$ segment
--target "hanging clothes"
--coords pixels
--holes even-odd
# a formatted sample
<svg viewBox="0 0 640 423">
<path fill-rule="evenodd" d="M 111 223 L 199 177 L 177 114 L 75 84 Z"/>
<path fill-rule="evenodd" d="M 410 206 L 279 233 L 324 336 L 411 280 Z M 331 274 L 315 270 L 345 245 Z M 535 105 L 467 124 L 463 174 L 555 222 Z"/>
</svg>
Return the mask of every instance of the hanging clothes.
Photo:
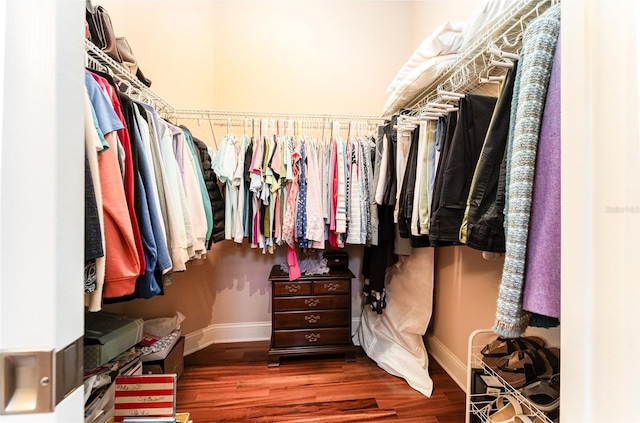
<svg viewBox="0 0 640 423">
<path fill-rule="evenodd" d="M 560 26 L 560 4 L 550 7 L 539 17 L 530 23 L 524 33 L 519 67 L 520 79 L 514 87 L 514 96 L 518 97 L 513 133 L 509 138 L 507 149 L 507 183 L 505 211 L 506 251 L 502 277 L 499 292 L 494 331 L 504 337 L 516 337 L 521 335 L 529 324 L 529 315 L 522 308 L 522 297 L 530 215 L 532 186 L 540 127 Z"/>
<path fill-rule="evenodd" d="M 135 211 L 134 186 L 134 177 L 133 156 L 131 150 L 130 130 L 127 126 L 121 104 L 121 98 L 111 75 L 103 73 L 98 74 L 94 72 L 91 74 L 110 99 L 114 110 L 119 119 L 122 123 L 122 128 L 116 131 L 118 137 L 119 145 L 123 152 L 122 163 L 122 176 L 129 215 L 131 222 L 138 259 L 139 265 L 138 274 L 143 274 L 146 268 L 144 252 L 140 230 Z"/>
<path fill-rule="evenodd" d="M 523 309 L 532 313 L 530 321 L 531 326 L 552 327 L 558 325 L 560 316 L 561 248 L 560 242 L 561 236 L 561 96 L 560 74 L 561 70 L 561 37 L 559 32 L 541 124 L 533 186 L 531 212 L 527 247 L 523 303 Z"/>
<path fill-rule="evenodd" d="M 166 122 L 159 120 L 159 147 L 162 163 L 162 167 L 166 173 L 165 198 L 167 201 L 167 206 L 170 225 L 169 226 L 171 234 L 170 239 L 172 243 L 171 247 L 173 267 L 173 271 L 182 271 L 186 270 L 186 264 L 189 259 L 189 241 L 192 237 L 191 226 L 185 199 L 184 186 L 181 184 L 180 169 L 173 152 L 173 135 Z"/>
<path fill-rule="evenodd" d="M 442 170 L 442 182 L 439 203 L 434 207 L 431 215 L 429 235 L 431 245 L 438 246 L 455 245 L 460 244 L 459 235 L 471 183 L 486 134 L 497 99 L 493 97 L 468 94 L 459 101 L 459 115 L 445 162 L 441 162 Z"/>
<path fill-rule="evenodd" d="M 362 200 L 365 218 L 363 219 L 366 229 L 365 245 L 372 245 L 374 241 L 374 221 L 377 225 L 377 215 L 375 206 L 372 202 L 373 193 L 375 188 L 374 183 L 375 142 L 371 136 L 361 141 L 362 154 L 363 192 L 363 196 Z"/>
<path fill-rule="evenodd" d="M 135 211 L 139 226 L 145 260 L 145 267 L 137 279 L 133 297 L 150 298 L 161 293 L 161 280 L 156 280 L 155 273 L 158 263 L 158 249 L 151 221 L 149 203 L 154 201 L 152 197 L 147 195 L 142 175 L 146 168 L 147 164 L 139 134 L 139 130 L 134 117 L 133 103 L 127 96 L 120 94 L 122 110 L 129 130 L 131 158 L 133 163 L 134 193 L 134 201 Z"/>
<path fill-rule="evenodd" d="M 426 122 L 426 143 L 422 158 L 423 165 L 420 175 L 420 187 L 418 201 L 418 213 L 415 225 L 417 234 L 427 238 L 424 242 L 420 242 L 420 246 L 429 246 L 428 238 L 431 209 L 431 203 L 433 195 L 433 181 L 435 178 L 436 165 L 435 158 L 436 145 L 438 142 L 437 138 L 442 135 L 442 126 L 440 120 L 436 121 L 430 120 Z"/>
<path fill-rule="evenodd" d="M 359 175 L 360 164 L 361 158 L 357 140 L 352 138 L 348 143 L 348 148 L 347 157 L 350 164 L 349 168 L 348 217 L 348 233 L 345 242 L 352 244 L 361 244 L 362 217 L 362 211 L 360 205 L 360 193 L 361 187 Z"/>
<path fill-rule="evenodd" d="M 97 236 L 86 233 L 85 247 L 90 251 L 85 258 L 85 303 L 89 311 L 99 311 L 101 307 L 101 301 L 105 277 L 105 255 L 106 251 L 103 200 L 98 164 L 98 152 L 104 150 L 104 145 L 100 138 L 100 126 L 86 87 L 85 86 L 84 103 L 84 128 L 86 163 L 89 170 L 89 177 L 85 174 L 86 184 L 91 183 L 93 190 L 100 234 L 99 245 L 93 245 L 98 243 Z"/>
<path fill-rule="evenodd" d="M 238 156 L 235 149 L 235 145 L 237 141 L 236 137 L 232 135 L 226 135 L 220 145 L 212 164 L 213 169 L 219 180 L 225 186 L 225 239 L 229 240 L 233 239 L 234 229 L 234 222 L 237 204 L 237 197 L 238 189 L 232 184 L 238 161 Z"/>
<path fill-rule="evenodd" d="M 516 60 L 513 68 L 509 69 L 500 93 L 473 177 L 467 202 L 465 213 L 460 230 L 460 241 L 472 248 L 490 252 L 503 253 L 505 248 L 504 227 L 504 212 L 505 184 L 500 179 L 501 170 L 506 164 L 506 147 L 509 131 L 512 99 L 518 64 Z"/>
<path fill-rule="evenodd" d="M 318 163 L 318 147 L 316 142 L 312 139 L 306 143 L 307 149 L 307 168 L 306 172 L 307 178 L 307 196 L 306 237 L 311 243 L 311 248 L 324 249 L 324 223 L 322 209 L 322 184 L 320 166 Z"/>
<path fill-rule="evenodd" d="M 184 193 L 184 207 L 185 213 L 188 217 L 187 229 L 188 241 L 188 251 L 189 259 L 202 259 L 206 254 L 206 245 L 207 221 L 200 182 L 198 176 L 199 171 L 195 162 L 194 156 L 189 145 L 187 137 L 183 130 L 175 125 L 167 124 L 172 134 L 172 144 L 174 151 L 174 157 L 180 170 L 182 192 Z"/>
<path fill-rule="evenodd" d="M 244 136 L 239 145 L 239 150 L 237 156 L 237 163 L 231 184 L 237 192 L 237 203 L 235 208 L 236 212 L 234 216 L 232 239 L 237 243 L 242 243 L 245 236 L 245 232 L 246 210 L 245 203 L 247 200 L 246 186 L 244 182 L 243 174 L 245 169 L 246 152 L 249 147 L 250 142 L 248 137 Z"/>
<path fill-rule="evenodd" d="M 213 213 L 203 174 L 204 174 L 204 169 L 202 157 L 198 151 L 191 133 L 186 127 L 180 125 L 185 137 L 185 143 L 193 159 L 194 164 L 198 167 L 194 168 L 194 173 L 197 179 L 200 190 L 200 197 L 206 221 L 206 231 L 204 241 L 204 249 L 208 249 L 207 246 L 213 230 Z"/>
<path fill-rule="evenodd" d="M 207 242 L 207 249 L 210 249 L 212 244 L 224 240 L 224 200 L 217 182 L 217 177 L 212 168 L 212 158 L 206 144 L 200 140 L 194 137 L 193 141 L 201 160 L 203 173 L 203 179 L 209 200 L 212 213 L 212 228 L 210 236 Z"/>
<path fill-rule="evenodd" d="M 153 234 L 156 243 L 157 263 L 155 271 L 162 275 L 171 270 L 173 266 L 168 249 L 167 235 L 166 229 L 162 215 L 162 208 L 160 204 L 158 186 L 156 182 L 155 173 L 153 166 L 152 154 L 150 146 L 150 126 L 147 120 L 149 118 L 140 103 L 134 102 L 134 115 L 139 137 L 136 138 L 138 152 L 140 164 L 140 173 L 143 183 L 150 215 Z M 162 286 L 161 277 L 157 277 L 158 284 Z"/>
<path fill-rule="evenodd" d="M 117 156 L 116 148 L 108 148 L 98 155 L 98 163 L 104 218 L 105 252 L 105 273 L 103 295 L 107 297 L 125 295 L 133 293 L 135 288 L 135 282 L 140 272 L 140 263 L 120 168 Z M 117 131 L 122 130 L 124 125 L 115 112 L 113 103 L 95 79 L 93 74 L 86 72 L 85 84 L 98 121 L 102 135 L 110 146 L 115 146 L 117 142 Z M 100 307 L 95 300 L 90 300 L 93 310 Z"/>
<path fill-rule="evenodd" d="M 396 159 L 396 132 L 393 128 L 397 123 L 397 116 L 378 130 L 378 137 L 376 141 L 376 155 L 380 152 L 380 161 L 376 156 L 375 163 L 380 163 L 378 169 L 378 186 L 374 189 L 378 220 L 377 228 L 372 229 L 377 233 L 377 244 L 365 247 L 362 266 L 362 274 L 366 280 L 363 289 L 365 301 L 376 313 L 382 313 L 386 305 L 385 280 L 388 267 L 397 262 L 397 257 L 394 253 L 393 244 L 396 229 L 393 221 L 397 188 L 395 165 Z M 380 188 L 381 183 L 384 187 Z"/>
<path fill-rule="evenodd" d="M 296 208 L 296 240 L 301 248 L 309 248 L 309 243 L 306 237 L 307 233 L 307 191 L 306 164 L 305 143 L 305 139 L 300 139 L 298 143 L 299 153 L 299 158 L 297 161 L 298 173 L 298 196 Z"/>
<path fill-rule="evenodd" d="M 407 157 L 407 161 L 399 197 L 400 204 L 398 210 L 398 229 L 400 237 L 407 239 L 411 237 L 411 222 L 414 206 L 416 183 L 416 177 L 418 165 L 418 156 L 421 141 L 420 138 L 423 133 L 422 128 L 417 128 L 412 132 L 409 152 Z"/>
</svg>

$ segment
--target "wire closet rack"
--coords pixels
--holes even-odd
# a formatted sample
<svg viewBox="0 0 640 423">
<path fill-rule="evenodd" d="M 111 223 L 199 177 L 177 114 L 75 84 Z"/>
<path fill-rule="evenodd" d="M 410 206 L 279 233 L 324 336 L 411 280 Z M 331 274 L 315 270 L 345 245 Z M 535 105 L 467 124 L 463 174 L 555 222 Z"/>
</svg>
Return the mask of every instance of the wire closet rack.
<svg viewBox="0 0 640 423">
<path fill-rule="evenodd" d="M 287 121 L 296 121 L 301 122 L 305 125 L 314 125 L 314 127 L 331 128 L 356 126 L 369 126 L 376 125 L 382 122 L 383 118 L 379 116 L 324 114 L 278 113 L 210 110 L 177 109 L 172 106 L 164 99 L 144 84 L 124 66 L 114 60 L 89 40 L 85 40 L 85 46 L 87 62 L 87 66 L 91 69 L 105 72 L 111 75 L 125 93 L 153 106 L 159 114 L 165 118 L 175 120 L 203 120 L 212 122 L 225 123 L 229 126 L 240 126 L 265 120 L 274 122 Z"/>
<path fill-rule="evenodd" d="M 114 60 L 89 40 L 85 40 L 85 47 L 87 63 L 87 67 L 94 70 L 103 71 L 111 75 L 118 84 L 120 89 L 129 95 L 154 107 L 159 114 L 166 118 L 172 118 L 175 114 L 175 109 L 165 100 L 144 84 L 124 66 Z"/>
<path fill-rule="evenodd" d="M 462 94 L 471 92 L 484 83 L 503 80 L 507 68 L 511 67 L 511 61 L 517 59 L 522 43 L 522 35 L 528 24 L 554 4 L 560 3 L 560 0 L 519 0 L 514 2 L 500 16 L 485 25 L 483 29 L 474 42 L 465 51 L 461 52 L 458 59 L 450 65 L 442 75 L 422 90 L 404 108 L 411 110 L 413 115 L 427 114 L 433 104 L 450 104 L 455 101 L 455 95 L 451 96 L 451 92 Z"/>
</svg>

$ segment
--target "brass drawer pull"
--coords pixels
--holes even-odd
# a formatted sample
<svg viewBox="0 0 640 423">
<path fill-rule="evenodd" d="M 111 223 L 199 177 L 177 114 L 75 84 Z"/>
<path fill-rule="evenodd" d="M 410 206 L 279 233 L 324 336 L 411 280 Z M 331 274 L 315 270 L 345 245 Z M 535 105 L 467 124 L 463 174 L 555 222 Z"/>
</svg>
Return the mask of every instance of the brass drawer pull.
<svg viewBox="0 0 640 423">
<path fill-rule="evenodd" d="M 330 292 L 334 292 L 338 289 L 340 285 L 336 283 L 325 283 L 324 286 L 325 289 Z"/>
<path fill-rule="evenodd" d="M 285 290 L 290 293 L 296 293 L 299 291 L 300 291 L 301 286 L 299 285 L 285 285 Z"/>
<path fill-rule="evenodd" d="M 320 315 L 308 315 L 304 317 L 308 324 L 314 324 L 318 322 L 320 318 Z"/>
<path fill-rule="evenodd" d="M 313 299 L 305 299 L 304 301 L 307 306 L 311 307 L 315 307 L 319 304 L 320 300 L 316 298 L 311 298 Z"/>
<path fill-rule="evenodd" d="M 310 334 L 305 335 L 305 339 L 309 340 L 308 341 L 308 342 L 313 343 L 317 342 L 321 335 L 319 334 L 312 333 Z"/>
</svg>

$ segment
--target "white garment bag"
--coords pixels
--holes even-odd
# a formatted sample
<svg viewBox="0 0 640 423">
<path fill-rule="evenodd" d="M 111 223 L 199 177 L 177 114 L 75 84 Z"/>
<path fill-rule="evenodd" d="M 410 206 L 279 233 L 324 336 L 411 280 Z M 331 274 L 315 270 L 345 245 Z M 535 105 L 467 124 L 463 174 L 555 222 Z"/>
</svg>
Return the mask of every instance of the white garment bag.
<svg viewBox="0 0 640 423">
<path fill-rule="evenodd" d="M 404 378 L 411 387 L 428 397 L 433 393 L 433 383 L 428 372 L 428 356 L 423 338 L 432 315 L 434 276 L 434 248 L 414 248 L 410 256 L 400 256 L 401 260 L 388 270 L 385 286 L 387 305 L 382 314 L 378 314 L 367 305 L 363 309 L 360 326 L 357 332 L 360 344 L 368 356 L 376 362 L 378 366 L 393 375 Z"/>
</svg>

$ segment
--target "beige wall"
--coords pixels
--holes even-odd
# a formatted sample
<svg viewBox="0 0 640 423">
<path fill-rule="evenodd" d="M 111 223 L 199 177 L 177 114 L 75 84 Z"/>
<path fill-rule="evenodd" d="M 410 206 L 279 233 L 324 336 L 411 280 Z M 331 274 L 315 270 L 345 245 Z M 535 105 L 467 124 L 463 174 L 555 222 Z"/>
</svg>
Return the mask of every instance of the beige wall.
<svg viewBox="0 0 640 423">
<path fill-rule="evenodd" d="M 177 108 L 296 113 L 379 115 L 386 99 L 384 91 L 404 61 L 413 52 L 412 31 L 412 1 L 286 1 L 172 0 L 160 1 L 94 0 L 95 4 L 102 4 L 111 16 L 116 34 L 128 39 L 146 76 L 154 82 L 151 88 Z"/>
<path fill-rule="evenodd" d="M 102 5 L 109 13 L 116 35 L 127 38 L 142 71 L 152 82 L 151 88 L 174 107 L 196 109 L 213 108 L 214 88 L 214 41 L 216 37 L 213 21 L 214 11 L 214 2 L 194 0 L 183 1 L 113 0 L 93 0 L 93 5 Z"/>
<path fill-rule="evenodd" d="M 482 252 L 464 246 L 438 247 L 436 262 L 436 276 L 434 294 L 433 336 L 448 347 L 461 361 L 466 362 L 468 336 L 474 330 L 484 328 L 491 328 L 495 318 L 496 303 L 504 260 L 502 257 L 492 261 L 483 259 Z"/>
<path fill-rule="evenodd" d="M 482 0 L 418 0 L 412 2 L 412 25 L 413 49 L 417 48 L 424 39 L 445 22 L 456 23 L 465 22 L 467 19 L 480 4 Z"/>
</svg>

